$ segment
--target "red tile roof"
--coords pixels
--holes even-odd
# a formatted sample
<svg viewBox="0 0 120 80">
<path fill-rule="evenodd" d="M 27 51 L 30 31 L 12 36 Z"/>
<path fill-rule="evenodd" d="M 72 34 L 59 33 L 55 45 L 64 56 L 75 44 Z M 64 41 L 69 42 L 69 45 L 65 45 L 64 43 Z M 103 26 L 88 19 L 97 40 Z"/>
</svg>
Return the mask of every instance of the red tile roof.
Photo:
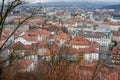
<svg viewBox="0 0 120 80">
<path fill-rule="evenodd" d="M 41 17 L 37 16 L 35 17 L 29 18 L 28 20 L 23 23 L 26 24 L 31 25 L 34 24 L 43 24 L 43 19 L 42 21 Z M 19 22 L 24 20 L 26 18 L 23 17 L 21 18 L 15 18 L 14 21 L 15 24 L 19 23 Z"/>
<path fill-rule="evenodd" d="M 48 37 L 50 33 L 46 30 L 38 29 L 37 30 L 27 31 L 25 33 L 22 37 L 26 40 L 29 41 L 37 41 L 38 40 L 38 36 L 44 35 L 43 36 L 45 35 L 46 37 L 48 34 Z"/>
<path fill-rule="evenodd" d="M 33 43 L 32 46 L 33 48 L 38 50 L 41 49 L 46 49 L 47 50 L 45 54 L 48 55 L 53 55 L 54 53 L 54 55 L 58 54 L 59 47 L 56 41 L 55 43 L 54 41 L 51 45 L 49 42 L 45 41 L 39 41 L 41 42 Z"/>
<path fill-rule="evenodd" d="M 94 74 L 94 72 L 97 71 L 96 75 L 95 76 L 95 77 L 100 79 L 101 80 L 101 79 L 110 80 L 118 80 L 118 76 L 119 78 L 118 73 L 119 75 L 118 70 L 117 72 L 115 68 L 111 68 L 103 63 L 98 64 L 100 63 L 98 62 L 82 62 L 82 61 L 78 63 L 74 63 L 70 66 L 70 70 L 68 71 L 70 71 L 70 75 L 71 79 L 70 80 L 76 79 L 79 80 L 84 80 L 82 79 L 86 80 L 90 79 L 91 80 Z M 97 70 L 96 71 L 96 66 L 98 65 Z"/>
<path fill-rule="evenodd" d="M 49 49 L 47 49 L 46 56 L 48 56 L 52 55 Z"/>
<path fill-rule="evenodd" d="M 14 62 L 13 61 L 14 67 L 19 67 L 19 69 L 26 69 L 27 68 L 31 65 L 32 61 L 33 60 L 27 59 L 23 60 L 18 60 Z"/>
<path fill-rule="evenodd" d="M 112 51 L 112 62 L 115 64 L 120 64 L 120 46 L 118 45 L 114 47 Z"/>
<path fill-rule="evenodd" d="M 62 32 L 57 35 L 52 36 L 56 39 L 60 40 L 60 39 L 64 40 L 68 40 L 69 39 L 69 35 L 65 33 Z"/>
<path fill-rule="evenodd" d="M 26 35 L 30 35 L 36 37 L 39 35 L 38 30 L 29 30 L 25 32 Z M 40 30 L 41 30 L 41 29 L 40 28 Z"/>
<path fill-rule="evenodd" d="M 36 29 L 38 30 L 27 31 L 26 34 L 34 34 L 35 36 L 42 35 L 49 35 L 51 33 L 44 29 L 43 30 L 41 29 Z"/>
<path fill-rule="evenodd" d="M 98 48 L 99 47 L 99 43 L 94 41 L 89 41 L 90 45 L 90 47 Z"/>
<path fill-rule="evenodd" d="M 49 35 L 50 33 L 46 30 L 45 29 L 40 32 L 38 32 L 42 35 Z"/>
<path fill-rule="evenodd" d="M 13 30 L 11 29 L 5 28 L 3 31 L 3 33 L 8 34 L 12 33 Z"/>
<path fill-rule="evenodd" d="M 23 38 L 28 41 L 37 41 L 37 37 L 31 37 L 27 35 L 24 35 Z"/>
<path fill-rule="evenodd" d="M 48 43 L 47 41 L 39 41 L 41 42 L 34 43 L 33 42 L 32 47 L 37 49 L 38 48 L 47 48 L 49 44 Z"/>
<path fill-rule="evenodd" d="M 25 45 L 20 42 L 18 42 L 14 44 L 11 46 L 11 48 L 17 50 L 15 49 L 20 50 L 29 50 L 31 47 L 31 45 Z"/>
<path fill-rule="evenodd" d="M 89 42 L 84 36 L 80 35 L 81 36 L 77 36 L 73 38 L 70 42 L 70 44 L 77 45 L 89 45 Z"/>
<path fill-rule="evenodd" d="M 120 49 L 119 45 L 118 45 L 114 47 L 112 51 L 112 55 L 120 55 Z"/>
<path fill-rule="evenodd" d="M 95 22 L 88 20 L 84 20 L 85 22 L 89 24 L 93 24 Z"/>
<path fill-rule="evenodd" d="M 105 21 L 107 22 L 103 22 L 102 24 L 109 25 L 117 26 L 118 24 L 119 23 L 115 22 Z"/>
<path fill-rule="evenodd" d="M 120 36 L 120 32 L 113 32 L 113 36 Z"/>
<path fill-rule="evenodd" d="M 1 40 L 6 40 L 7 38 L 7 36 L 5 35 L 1 35 L 1 36 L 0 40 L 3 41 Z"/>
</svg>

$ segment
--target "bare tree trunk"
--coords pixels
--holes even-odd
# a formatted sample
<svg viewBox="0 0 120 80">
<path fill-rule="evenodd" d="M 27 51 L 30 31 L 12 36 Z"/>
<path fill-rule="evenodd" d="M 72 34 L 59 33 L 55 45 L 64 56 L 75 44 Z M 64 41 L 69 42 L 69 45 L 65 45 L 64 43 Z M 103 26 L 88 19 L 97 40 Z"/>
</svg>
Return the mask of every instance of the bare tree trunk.
<svg viewBox="0 0 120 80">
<path fill-rule="evenodd" d="M 4 10 L 5 6 L 5 0 L 0 1 L 2 2 L 1 6 L 0 7 L 0 38 L 1 40 L 2 32 L 3 32 L 6 19 L 9 13 L 18 6 L 24 3 L 22 0 L 11 0 L 11 2 L 8 2 L 8 4 L 6 10 Z M 15 29 L 13 31 L 7 38 L 0 48 L 0 53 L 1 55 L 1 51 L 5 50 L 4 47 L 4 46 L 8 41 L 11 37 L 13 34 L 14 36 L 14 34 L 19 27 L 27 20 L 33 16 L 34 12 L 32 14 L 19 23 Z M 2 65 L 1 67 L 2 64 L 7 62 L 7 61 L 11 59 L 7 59 L 1 62 L 0 63 L 0 80 L 3 78 L 1 78 L 2 70 Z M 1 60 L 1 59 L 0 58 L 0 60 Z"/>
</svg>

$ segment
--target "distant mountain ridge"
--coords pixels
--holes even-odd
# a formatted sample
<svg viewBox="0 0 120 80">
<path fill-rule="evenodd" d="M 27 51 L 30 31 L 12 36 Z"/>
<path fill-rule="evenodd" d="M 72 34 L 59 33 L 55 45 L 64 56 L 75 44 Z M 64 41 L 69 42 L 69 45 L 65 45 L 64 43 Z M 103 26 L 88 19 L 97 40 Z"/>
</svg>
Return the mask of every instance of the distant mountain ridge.
<svg viewBox="0 0 120 80">
<path fill-rule="evenodd" d="M 56 6 L 60 6 L 64 5 L 75 6 L 73 7 L 77 6 L 75 7 L 86 8 L 101 8 L 101 7 L 113 4 L 117 4 L 114 2 L 115 3 L 109 2 L 65 2 L 62 1 L 58 2 L 51 2 L 41 3 L 45 5 Z"/>
<path fill-rule="evenodd" d="M 111 9 L 120 10 L 120 4 L 115 4 L 117 5 L 112 5 L 102 7 L 105 9 Z"/>
<path fill-rule="evenodd" d="M 32 3 L 28 4 L 30 3 L 26 4 L 20 6 L 18 6 L 22 8 L 25 7 L 31 7 L 35 6 L 33 7 L 46 6 L 54 6 L 52 7 L 56 6 L 60 7 L 58 6 L 69 6 L 73 7 L 86 8 L 103 8 L 105 6 L 114 5 L 115 4 L 116 5 L 118 3 L 114 2 L 68 2 L 60 1 L 58 2 L 46 2 L 42 3 L 40 2 L 36 3 Z"/>
</svg>

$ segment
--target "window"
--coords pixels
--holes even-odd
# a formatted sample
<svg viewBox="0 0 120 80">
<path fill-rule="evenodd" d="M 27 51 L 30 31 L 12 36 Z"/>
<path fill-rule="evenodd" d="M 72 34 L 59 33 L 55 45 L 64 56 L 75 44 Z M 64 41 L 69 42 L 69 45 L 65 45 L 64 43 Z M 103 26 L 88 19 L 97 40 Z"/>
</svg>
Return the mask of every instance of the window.
<svg viewBox="0 0 120 80">
<path fill-rule="evenodd" d="M 89 61 L 92 61 L 92 55 L 89 55 Z"/>
</svg>

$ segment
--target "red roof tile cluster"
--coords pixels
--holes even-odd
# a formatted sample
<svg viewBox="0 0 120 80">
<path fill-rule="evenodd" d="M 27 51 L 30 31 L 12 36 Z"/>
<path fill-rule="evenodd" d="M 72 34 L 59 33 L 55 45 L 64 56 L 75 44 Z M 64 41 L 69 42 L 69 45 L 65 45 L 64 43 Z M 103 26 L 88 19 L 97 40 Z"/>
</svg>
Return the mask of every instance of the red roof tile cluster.
<svg viewBox="0 0 120 80">
<path fill-rule="evenodd" d="M 40 32 L 38 32 L 42 35 L 49 35 L 50 33 L 46 30 L 45 29 Z"/>
<path fill-rule="evenodd" d="M 23 60 L 18 60 L 14 62 L 13 61 L 14 67 L 19 67 L 19 69 L 26 69 L 27 68 L 31 65 L 32 61 L 33 60 L 27 59 Z"/>
<path fill-rule="evenodd" d="M 46 41 L 39 41 L 41 42 L 34 43 L 33 42 L 32 47 L 37 49 L 38 48 L 47 48 L 48 46 L 48 42 Z"/>
<path fill-rule="evenodd" d="M 77 17 L 72 17 L 74 18 L 71 18 L 67 21 L 77 21 L 81 19 Z"/>
<path fill-rule="evenodd" d="M 26 35 L 24 35 L 23 38 L 28 41 L 37 41 L 37 37 L 33 37 Z"/>
<path fill-rule="evenodd" d="M 117 71 L 120 71 L 120 65 L 117 65 L 116 69 L 117 67 Z"/>
<path fill-rule="evenodd" d="M 75 54 L 79 53 L 83 54 L 90 53 L 100 53 L 98 52 L 100 51 L 95 48 L 91 47 L 89 48 L 78 48 L 80 49 L 72 48 L 63 48 L 62 50 L 62 54 L 69 54 L 67 53 Z"/>
<path fill-rule="evenodd" d="M 71 76 L 70 80 L 76 79 L 79 80 L 84 80 L 82 79 L 87 80 L 91 80 L 94 74 L 95 69 L 96 71 L 96 66 L 98 65 L 97 74 L 93 77 L 101 80 L 103 79 L 104 80 L 120 80 L 118 79 L 119 75 L 118 77 L 119 74 L 117 70 L 115 68 L 113 69 L 109 67 L 103 63 L 100 63 L 99 65 L 99 62 L 81 62 L 79 63 L 75 63 L 70 66 L 70 71 L 69 69 L 70 73 L 70 78 Z"/>
<path fill-rule="evenodd" d="M 118 45 L 114 47 L 112 51 L 112 62 L 115 64 L 120 64 L 120 45 Z"/>
<path fill-rule="evenodd" d="M 28 25 L 37 24 L 42 24 L 43 22 L 40 18 L 42 17 L 37 16 L 35 17 L 29 18 L 28 20 L 23 23 L 26 24 L 30 24 Z M 26 19 L 23 17 L 21 18 L 15 18 L 13 22 L 16 24 L 17 24 L 22 21 Z"/>
<path fill-rule="evenodd" d="M 1 35 L 0 41 L 6 40 L 7 38 L 7 36 L 5 35 Z"/>
<path fill-rule="evenodd" d="M 3 31 L 3 33 L 5 33 L 7 35 L 11 33 L 12 33 L 13 30 L 5 28 Z"/>
<path fill-rule="evenodd" d="M 30 50 L 31 49 L 31 45 L 25 45 L 20 42 L 18 42 L 14 44 L 11 46 L 11 48 L 17 50 L 15 49 L 20 50 Z"/>
<path fill-rule="evenodd" d="M 61 40 L 59 39 L 65 40 L 69 40 L 69 35 L 65 33 L 62 32 L 57 35 L 52 36 L 56 39 Z"/>
<path fill-rule="evenodd" d="M 84 19 L 85 22 L 89 24 L 93 24 L 94 22 L 86 19 L 85 21 Z"/>
<path fill-rule="evenodd" d="M 48 25 L 44 25 L 43 28 L 48 30 L 51 31 L 55 31 L 53 32 L 57 31 L 60 31 L 63 27 L 63 25 L 57 24 L 58 25 L 54 24 L 55 25 L 51 24 L 46 24 Z"/>
<path fill-rule="evenodd" d="M 101 23 L 105 25 L 110 25 L 117 26 L 119 24 L 117 22 L 113 22 L 108 21 Z"/>
<path fill-rule="evenodd" d="M 35 34 L 35 36 L 42 35 L 49 35 L 49 32 L 47 30 L 43 29 L 44 30 L 40 29 L 36 29 L 38 30 L 27 31 L 26 34 Z"/>
<path fill-rule="evenodd" d="M 47 30 L 43 30 L 39 29 L 37 30 L 30 31 L 24 32 L 26 33 L 22 36 L 25 40 L 30 41 L 37 41 L 38 40 L 38 36 L 44 35 L 42 36 L 47 35 L 49 35 L 49 32 Z"/>
<path fill-rule="evenodd" d="M 1 40 L 0 38 L 1 42 L 2 40 L 6 40 L 8 35 L 12 33 L 12 30 L 7 28 L 5 28 L 5 30 L 4 28 L 1 36 Z"/>
<path fill-rule="evenodd" d="M 90 47 L 98 48 L 99 47 L 99 43 L 94 41 L 89 41 L 90 45 Z"/>
<path fill-rule="evenodd" d="M 118 45 L 114 47 L 112 51 L 112 55 L 120 55 L 120 49 L 119 45 Z"/>
<path fill-rule="evenodd" d="M 84 45 L 82 46 L 86 45 L 90 47 L 85 48 L 73 49 L 68 50 L 71 51 L 73 53 L 95 53 L 93 52 L 98 53 L 99 52 L 96 48 L 100 47 L 98 46 L 100 45 L 96 42 L 87 40 L 84 36 L 80 35 L 81 36 L 77 36 L 73 38 L 70 42 L 70 44 L 75 45 Z"/>
<path fill-rule="evenodd" d="M 73 38 L 70 42 L 70 44 L 77 45 L 89 45 L 89 42 L 84 36 L 80 35 L 81 36 L 77 36 Z"/>
<path fill-rule="evenodd" d="M 26 31 L 25 34 L 27 35 L 31 35 L 32 38 L 32 36 L 37 37 L 39 35 L 38 31 L 34 30 L 32 31 Z"/>
<path fill-rule="evenodd" d="M 33 43 L 32 46 L 34 49 L 34 50 L 38 49 L 36 50 L 42 49 L 46 49 L 47 50 L 45 54 L 47 55 L 51 55 L 56 54 L 54 55 L 58 54 L 59 47 L 57 43 L 58 42 L 53 42 L 52 44 L 46 41 L 41 41 L 37 43 Z"/>
<path fill-rule="evenodd" d="M 113 36 L 120 36 L 120 32 L 113 32 Z"/>
</svg>

